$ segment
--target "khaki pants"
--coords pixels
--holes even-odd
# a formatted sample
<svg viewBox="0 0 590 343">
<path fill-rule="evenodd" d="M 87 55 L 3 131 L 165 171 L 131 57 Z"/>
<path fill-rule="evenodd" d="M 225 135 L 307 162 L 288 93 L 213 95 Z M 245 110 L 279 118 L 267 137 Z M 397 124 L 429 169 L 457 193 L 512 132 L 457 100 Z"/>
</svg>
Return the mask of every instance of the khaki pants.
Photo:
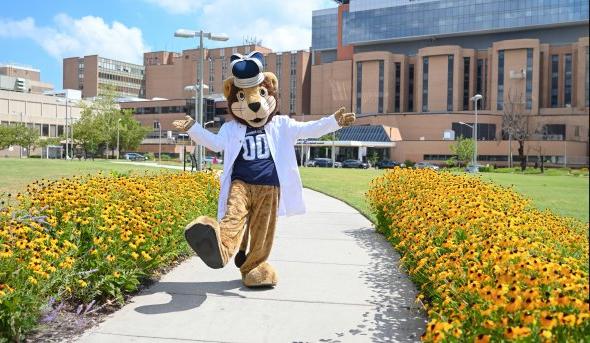
<svg viewBox="0 0 590 343">
<path fill-rule="evenodd" d="M 245 263 L 239 268 L 243 276 L 267 260 L 270 254 L 274 238 L 279 199 L 279 188 L 275 186 L 263 185 L 252 185 L 236 179 L 231 185 L 227 206 L 226 214 L 219 223 L 222 249 L 221 253 L 224 261 L 228 261 L 236 251 L 241 242 L 244 250 L 249 239 L 250 248 L 247 253 Z M 249 235 L 244 235 L 246 221 L 248 228 Z M 247 240 L 242 243 L 242 239 Z"/>
</svg>

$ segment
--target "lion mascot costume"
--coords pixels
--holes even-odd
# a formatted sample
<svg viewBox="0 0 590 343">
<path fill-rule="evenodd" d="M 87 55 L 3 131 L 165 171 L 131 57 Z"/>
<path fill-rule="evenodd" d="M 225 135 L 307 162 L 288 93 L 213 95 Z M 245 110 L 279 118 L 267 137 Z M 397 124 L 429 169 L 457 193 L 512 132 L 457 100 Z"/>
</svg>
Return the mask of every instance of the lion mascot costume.
<svg viewBox="0 0 590 343">
<path fill-rule="evenodd" d="M 276 115 L 278 96 L 278 78 L 272 73 L 263 71 L 263 55 L 256 51 L 246 55 L 235 54 L 231 56 L 231 68 L 232 76 L 224 81 L 224 92 L 230 113 L 234 119 L 223 124 L 217 134 L 208 131 L 188 116 L 183 120 L 177 120 L 172 124 L 181 131 L 186 131 L 193 141 L 215 152 L 224 151 L 224 165 L 221 181 L 217 220 L 203 215 L 186 226 L 185 235 L 187 242 L 200 258 L 211 268 L 223 268 L 239 248 L 235 261 L 241 272 L 243 284 L 248 287 L 274 287 L 277 283 L 277 275 L 274 269 L 267 261 L 273 244 L 277 215 L 290 215 L 303 214 L 305 210 L 302 192 L 302 185 L 297 165 L 294 146 L 298 139 L 319 137 L 349 125 L 355 120 L 355 113 L 346 113 L 343 107 L 332 115 L 316 121 L 300 122 L 283 115 Z"/>
</svg>

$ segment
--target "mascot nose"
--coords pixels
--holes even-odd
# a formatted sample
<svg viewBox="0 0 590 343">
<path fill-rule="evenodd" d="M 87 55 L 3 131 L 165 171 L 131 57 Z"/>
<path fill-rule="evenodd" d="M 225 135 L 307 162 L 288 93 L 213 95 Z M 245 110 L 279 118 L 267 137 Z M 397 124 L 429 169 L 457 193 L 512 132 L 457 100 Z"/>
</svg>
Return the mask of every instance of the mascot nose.
<svg viewBox="0 0 590 343">
<path fill-rule="evenodd" d="M 260 108 L 261 104 L 260 102 L 256 102 L 252 103 L 249 103 L 248 106 L 253 112 L 257 112 Z"/>
</svg>

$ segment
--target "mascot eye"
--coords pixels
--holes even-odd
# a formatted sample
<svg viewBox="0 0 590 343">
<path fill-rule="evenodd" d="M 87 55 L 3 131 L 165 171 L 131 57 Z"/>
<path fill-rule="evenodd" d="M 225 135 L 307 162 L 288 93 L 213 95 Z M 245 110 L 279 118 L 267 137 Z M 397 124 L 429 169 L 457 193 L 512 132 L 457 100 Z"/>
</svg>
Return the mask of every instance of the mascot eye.
<svg viewBox="0 0 590 343">
<path fill-rule="evenodd" d="M 266 89 L 263 87 L 261 87 L 260 90 L 260 95 L 264 97 L 266 97 L 268 93 Z"/>
<path fill-rule="evenodd" d="M 236 95 L 238 100 L 241 101 L 243 101 L 245 98 L 245 93 L 242 91 L 238 91 Z"/>
</svg>

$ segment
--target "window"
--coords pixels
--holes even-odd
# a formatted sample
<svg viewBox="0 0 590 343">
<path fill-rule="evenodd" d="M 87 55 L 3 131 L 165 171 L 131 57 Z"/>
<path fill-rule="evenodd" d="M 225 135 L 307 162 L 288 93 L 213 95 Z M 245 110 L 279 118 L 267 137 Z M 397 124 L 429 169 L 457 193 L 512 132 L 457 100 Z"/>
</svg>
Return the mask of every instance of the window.
<svg viewBox="0 0 590 343">
<path fill-rule="evenodd" d="M 56 137 L 57 135 L 57 129 L 56 125 L 52 124 L 50 124 L 49 129 L 49 137 Z"/>
<path fill-rule="evenodd" d="M 428 112 L 428 65 L 429 61 L 428 57 L 423 57 L 423 67 L 422 98 L 422 112 Z"/>
<path fill-rule="evenodd" d="M 57 128 L 57 136 L 60 137 L 64 135 L 64 125 L 58 125 Z"/>
<path fill-rule="evenodd" d="M 482 99 L 482 101 L 486 99 L 485 92 L 485 75 L 484 66 L 485 60 L 483 59 L 479 59 L 477 60 L 476 83 L 476 94 L 479 94 L 484 95 L 484 99 Z M 482 108 L 485 108 L 485 106 L 482 102 Z"/>
<path fill-rule="evenodd" d="M 45 137 L 49 137 L 49 124 L 42 124 L 41 128 L 42 126 L 41 136 Z"/>
<path fill-rule="evenodd" d="M 361 100 L 362 88 L 362 64 L 361 62 L 357 62 L 357 73 L 356 94 L 356 113 L 360 114 L 361 113 L 361 104 L 362 98 Z"/>
<path fill-rule="evenodd" d="M 533 66 L 533 49 L 531 48 L 527 48 L 527 53 L 526 78 L 526 84 L 525 88 L 526 98 L 526 109 L 530 110 L 532 107 L 532 82 L 533 74 L 532 70 Z"/>
<path fill-rule="evenodd" d="M 499 50 L 498 53 L 498 76 L 497 99 L 497 110 L 503 110 L 504 100 L 504 50 Z"/>
<path fill-rule="evenodd" d="M 565 140 L 566 138 L 566 125 L 564 124 L 547 124 L 543 126 L 542 133 L 543 134 L 542 139 L 545 140 Z"/>
<path fill-rule="evenodd" d="M 559 62 L 559 55 L 551 55 L 551 75 L 550 98 L 550 104 L 552 108 L 558 107 L 558 80 L 559 72 L 558 74 Z"/>
<path fill-rule="evenodd" d="M 454 62 L 454 56 L 452 55 L 448 55 L 448 67 L 447 88 L 447 111 L 453 111 L 453 84 Z"/>
<path fill-rule="evenodd" d="M 408 80 L 409 78 L 408 84 L 409 82 L 408 93 L 408 111 L 413 113 L 414 109 L 414 64 L 410 64 L 409 67 L 409 75 Z"/>
<path fill-rule="evenodd" d="M 572 102 L 572 54 L 565 54 L 564 71 L 564 104 L 567 108 L 567 106 L 571 106 Z"/>
<path fill-rule="evenodd" d="M 384 91 L 384 61 L 380 60 L 382 61 L 379 61 L 379 85 L 378 104 L 378 113 L 383 113 Z"/>
<path fill-rule="evenodd" d="M 396 61 L 395 66 L 395 83 L 394 108 L 394 112 L 400 112 L 400 102 L 401 96 L 400 98 L 401 78 L 401 63 Z"/>
<path fill-rule="evenodd" d="M 295 113 L 296 109 L 296 105 L 297 71 L 297 54 L 290 54 L 290 80 L 289 103 L 289 113 Z"/>
<path fill-rule="evenodd" d="M 496 125 L 494 124 L 478 123 L 477 128 L 477 135 L 479 141 L 490 141 L 496 139 Z M 475 123 L 466 123 L 467 125 L 462 124 L 455 121 L 452 125 L 452 129 L 455 133 L 455 137 L 456 141 L 460 137 L 469 138 L 473 138 L 473 133 L 472 128 Z"/>
<path fill-rule="evenodd" d="M 464 68 L 463 89 L 463 110 L 468 110 L 469 108 L 469 90 L 470 68 L 470 58 L 468 57 L 464 57 Z"/>
<path fill-rule="evenodd" d="M 275 73 L 280 85 L 282 66 L 282 58 L 283 56 L 279 54 L 277 54 L 276 57 L 276 73 Z"/>
<path fill-rule="evenodd" d="M 215 79 L 214 70 L 215 61 L 211 56 L 209 59 L 209 85 L 208 83 L 209 89 L 209 93 L 214 93 L 214 83 Z"/>
</svg>

